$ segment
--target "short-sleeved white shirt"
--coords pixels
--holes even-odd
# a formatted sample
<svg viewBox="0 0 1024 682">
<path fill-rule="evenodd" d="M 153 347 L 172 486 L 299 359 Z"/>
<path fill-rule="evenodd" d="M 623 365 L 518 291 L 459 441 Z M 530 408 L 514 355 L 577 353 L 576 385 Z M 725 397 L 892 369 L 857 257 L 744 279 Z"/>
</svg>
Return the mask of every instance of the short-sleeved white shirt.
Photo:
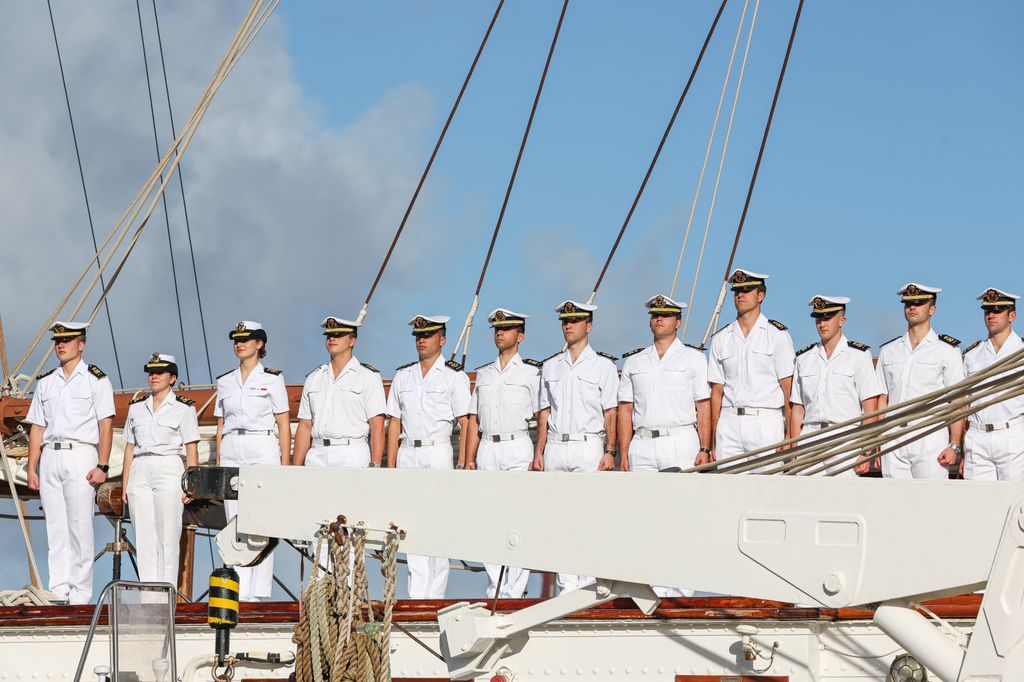
<svg viewBox="0 0 1024 682">
<path fill-rule="evenodd" d="M 273 430 L 276 426 L 275 415 L 289 411 L 287 391 L 283 376 L 279 373 L 267 373 L 262 363 L 258 363 L 244 384 L 241 379 L 241 372 L 239 367 L 217 378 L 217 396 L 214 416 L 224 418 L 224 433 L 240 429 L 253 430 Z"/>
<path fill-rule="evenodd" d="M 199 442 L 200 438 L 196 409 L 191 402 L 181 402 L 172 390 L 165 398 L 154 413 L 153 406 L 154 402 L 152 395 L 131 403 L 124 429 L 125 442 L 135 446 L 134 455 L 182 456 L 184 444 Z"/>
<path fill-rule="evenodd" d="M 323 364 L 308 374 L 304 383 L 298 411 L 298 419 L 312 420 L 312 437 L 317 439 L 344 438 L 366 438 L 370 432 L 369 419 L 385 413 L 386 409 L 384 389 L 380 373 L 362 365 L 354 355 L 335 378 L 331 363 Z"/>
<path fill-rule="evenodd" d="M 655 429 L 689 425 L 696 422 L 696 402 L 710 398 L 710 388 L 707 381 L 707 361 L 701 352 L 685 345 L 677 337 L 660 359 L 654 344 L 626 358 L 619 381 L 618 398 L 619 403 L 633 403 L 632 419 L 633 427 Z"/>
<path fill-rule="evenodd" d="M 952 345 L 941 340 L 934 330 L 930 330 L 916 348 L 911 348 L 909 332 L 881 346 L 876 369 L 883 394 L 887 394 L 889 404 L 900 403 L 955 384 L 964 378 L 962 354 Z"/>
<path fill-rule="evenodd" d="M 481 432 L 486 435 L 507 434 L 521 432 L 528 428 L 528 423 L 539 410 L 539 396 L 540 372 L 538 368 L 525 363 L 517 352 L 502 369 L 499 359 L 477 369 L 475 387 L 469 407 L 469 414 L 477 414 Z"/>
<path fill-rule="evenodd" d="M 113 416 L 115 412 L 111 382 L 98 368 L 93 369 L 81 358 L 67 380 L 61 367 L 41 376 L 38 381 L 25 422 L 44 427 L 43 444 L 69 440 L 98 446 L 99 436 L 98 421 Z"/>
<path fill-rule="evenodd" d="M 987 339 L 967 351 L 964 355 L 964 366 L 966 375 L 970 376 L 1019 351 L 1024 347 L 1024 342 L 1019 335 L 1011 330 L 1010 334 L 997 353 L 991 341 Z M 968 417 L 971 422 L 992 424 L 1008 421 L 1024 413 L 1024 396 L 1019 396 L 995 404 Z"/>
<path fill-rule="evenodd" d="M 782 408 L 785 398 L 779 381 L 793 375 L 795 362 L 793 343 L 788 331 L 779 328 L 761 313 L 748 336 L 744 336 L 738 321 L 734 321 L 714 334 L 711 341 L 708 364 L 708 381 L 713 384 L 724 384 L 723 407 Z"/>
<path fill-rule="evenodd" d="M 470 381 L 465 372 L 453 370 L 445 364 L 443 357 L 439 355 L 424 377 L 421 371 L 420 362 L 415 362 L 396 371 L 388 396 L 386 409 L 388 416 L 400 418 L 403 439 L 436 440 L 451 437 L 456 419 L 468 414 L 470 401 Z"/>
<path fill-rule="evenodd" d="M 797 354 L 791 399 L 792 403 L 802 405 L 805 410 L 804 423 L 823 422 L 838 423 L 852 419 L 862 414 L 861 402 L 881 394 L 882 390 L 873 366 L 871 352 L 865 348 L 852 347 L 845 335 L 841 335 L 831 357 L 827 357 L 823 345 L 818 343 Z"/>
<path fill-rule="evenodd" d="M 573 363 L 568 349 L 545 361 L 542 372 L 539 409 L 551 408 L 548 420 L 548 431 L 558 434 L 596 434 L 604 431 L 604 411 L 617 407 L 618 374 L 614 363 L 609 359 L 599 355 L 588 345 Z"/>
</svg>

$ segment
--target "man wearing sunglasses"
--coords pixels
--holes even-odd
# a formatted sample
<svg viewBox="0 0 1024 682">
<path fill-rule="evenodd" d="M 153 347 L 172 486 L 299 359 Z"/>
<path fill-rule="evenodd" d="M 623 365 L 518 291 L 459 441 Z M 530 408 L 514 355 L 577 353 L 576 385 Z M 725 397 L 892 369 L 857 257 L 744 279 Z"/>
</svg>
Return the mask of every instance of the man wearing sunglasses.
<svg viewBox="0 0 1024 682">
<path fill-rule="evenodd" d="M 945 334 L 938 334 L 931 328 L 931 319 L 936 312 L 936 298 L 942 289 L 912 282 L 897 290 L 903 304 L 908 328 L 906 333 L 881 345 L 876 369 L 882 388 L 878 406 L 882 410 L 892 404 L 901 403 L 950 386 L 965 378 L 962 357 L 957 348 L 961 341 Z M 943 463 L 951 464 L 962 457 L 963 419 L 949 425 L 948 430 L 939 430 L 882 456 L 881 466 L 883 477 L 909 479 L 947 479 L 949 474 Z M 907 437 L 913 437 L 917 433 L 907 428 Z"/>
<path fill-rule="evenodd" d="M 968 417 L 963 474 L 966 479 L 979 480 L 1024 480 L 1024 396 L 1017 396 L 992 405 Z M 964 352 L 965 373 L 969 376 L 977 373 L 1021 350 L 1024 346 L 1021 337 L 1011 328 L 1016 316 L 1016 302 L 1020 296 L 990 287 L 979 296 L 988 338 L 970 345 Z"/>
</svg>

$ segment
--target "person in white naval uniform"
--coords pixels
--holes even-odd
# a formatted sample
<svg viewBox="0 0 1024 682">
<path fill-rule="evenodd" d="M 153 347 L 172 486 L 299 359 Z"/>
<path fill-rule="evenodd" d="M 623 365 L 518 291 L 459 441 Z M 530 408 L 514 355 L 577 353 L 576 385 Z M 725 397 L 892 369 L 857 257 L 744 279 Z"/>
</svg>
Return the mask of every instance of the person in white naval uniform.
<svg viewBox="0 0 1024 682">
<path fill-rule="evenodd" d="M 25 421 L 31 425 L 29 434 L 28 487 L 39 491 L 46 522 L 48 553 L 49 590 L 60 600 L 75 604 L 86 604 L 91 600 L 94 554 L 93 508 L 95 495 L 94 488 L 106 480 L 113 432 L 114 401 L 112 387 L 104 372 L 94 365 L 87 365 L 82 358 L 89 324 L 57 321 L 51 328 L 54 351 L 60 363 L 59 367 L 37 377 L 37 385 Z"/>
<path fill-rule="evenodd" d="M 217 377 L 217 395 L 214 413 L 217 418 L 216 442 L 219 466 L 270 465 L 288 465 L 290 461 L 291 436 L 287 390 L 281 371 L 264 367 L 261 361 L 266 355 L 267 334 L 262 324 L 252 321 L 242 321 L 228 334 L 240 363 L 238 368 Z M 258 601 L 269 598 L 272 592 L 274 556 L 272 552 L 254 567 L 234 567 L 239 575 L 239 597 L 241 601 Z M 225 500 L 225 510 L 229 520 L 238 513 L 238 500 Z"/>
<path fill-rule="evenodd" d="M 653 335 L 653 344 L 623 354 L 624 363 L 618 386 L 618 437 L 621 471 L 676 471 L 693 465 L 699 453 L 710 454 L 710 388 L 707 382 L 707 362 L 703 353 L 682 343 L 677 336 L 681 323 L 681 314 L 686 305 L 662 294 L 649 298 L 645 305 L 650 317 L 649 326 Z M 675 587 L 654 586 L 654 590 L 661 597 L 693 596 L 693 591 Z"/>
<path fill-rule="evenodd" d="M 1024 480 L 1024 395 L 994 404 L 968 417 L 964 446 L 965 458 L 963 465 L 964 478 L 974 480 Z M 991 287 L 979 296 L 989 337 L 972 345 L 964 351 L 964 369 L 968 377 L 1023 349 L 1022 338 L 1011 328 L 1016 316 L 1016 303 L 1020 296 Z"/>
<path fill-rule="evenodd" d="M 698 464 L 731 457 L 784 440 L 787 431 L 789 404 L 795 360 L 793 343 L 785 325 L 764 315 L 760 309 L 766 295 L 766 275 L 738 268 L 729 278 L 737 314 L 736 320 L 717 331 L 711 338 L 708 366 L 708 379 L 711 385 L 711 417 L 714 436 L 713 455 L 702 453 L 698 458 Z"/>
<path fill-rule="evenodd" d="M 181 479 L 186 466 L 198 466 L 198 444 L 200 437 L 194 400 L 175 394 L 172 388 L 178 377 L 176 358 L 172 355 L 154 353 L 145 367 L 151 392 L 131 401 L 124 429 L 125 446 L 122 479 L 124 500 L 128 503 L 136 539 L 139 580 L 146 582 L 165 582 L 177 586 L 183 506 L 189 500 L 182 492 Z"/>
<path fill-rule="evenodd" d="M 387 400 L 386 411 L 390 418 L 387 434 L 388 467 L 420 469 L 453 469 L 453 451 L 451 441 L 454 425 L 458 423 L 462 434 L 467 432 L 470 397 L 470 380 L 455 360 L 444 362 L 441 351 L 446 341 L 446 323 L 450 317 L 417 315 L 410 322 L 419 360 L 396 369 Z M 449 558 L 407 555 L 408 597 L 415 599 L 444 599 L 449 573 Z M 459 438 L 458 468 L 464 468 L 466 460 L 466 438 Z"/>
<path fill-rule="evenodd" d="M 692 466 L 700 453 L 710 453 L 710 388 L 707 382 L 707 361 L 701 352 L 682 343 L 677 336 L 681 323 L 681 314 L 686 305 L 663 295 L 655 295 L 646 302 L 653 339 L 653 344 L 623 354 L 624 362 L 618 389 L 618 438 L 620 457 L 620 468 L 624 471 L 655 471 Z"/>
<path fill-rule="evenodd" d="M 566 345 L 566 349 L 546 359 L 542 371 L 534 462 L 530 466 L 537 471 L 579 472 L 609 471 L 615 468 L 616 420 L 618 377 L 612 356 L 596 353 L 589 344 L 589 335 L 593 327 L 593 314 L 598 306 L 567 300 L 556 307 Z M 593 577 L 559 573 L 555 579 L 560 593 L 579 588 L 595 582 Z"/>
<path fill-rule="evenodd" d="M 903 402 L 955 384 L 964 378 L 962 355 L 957 349 L 960 341 L 946 334 L 939 335 L 931 328 L 931 319 L 936 311 L 936 298 L 941 289 L 911 282 L 899 289 L 908 328 L 906 333 L 885 343 L 880 346 L 876 369 L 882 387 L 878 408 L 885 409 L 889 405 Z M 961 457 L 964 419 L 950 425 L 947 433 L 940 430 L 882 456 L 882 477 L 908 479 L 947 479 L 949 472 L 939 460 L 954 462 Z"/>
<path fill-rule="evenodd" d="M 877 410 L 877 400 L 881 391 L 868 345 L 847 339 L 842 330 L 846 322 L 846 311 L 850 301 L 849 297 L 816 295 L 808 303 L 820 341 L 797 351 L 792 388 L 789 435 L 793 437 L 815 432 L 832 425 L 850 420 Z M 855 478 L 856 474 L 848 461 L 833 463 L 826 462 L 826 473 Z M 807 445 L 814 437 L 801 439 L 798 445 Z M 865 461 L 857 467 L 868 466 Z"/>
<path fill-rule="evenodd" d="M 533 458 L 533 445 L 529 433 L 529 421 L 535 418 L 538 408 L 541 362 L 520 357 L 519 348 L 524 338 L 528 315 L 497 307 L 487 317 L 494 331 L 494 342 L 498 352 L 497 360 L 477 368 L 475 387 L 470 403 L 467 432 L 466 468 L 493 471 L 528 471 Z M 502 584 L 498 585 L 502 567 L 485 563 L 488 580 L 487 595 L 502 598 L 521 598 L 525 596 L 530 570 L 507 566 Z"/>
</svg>

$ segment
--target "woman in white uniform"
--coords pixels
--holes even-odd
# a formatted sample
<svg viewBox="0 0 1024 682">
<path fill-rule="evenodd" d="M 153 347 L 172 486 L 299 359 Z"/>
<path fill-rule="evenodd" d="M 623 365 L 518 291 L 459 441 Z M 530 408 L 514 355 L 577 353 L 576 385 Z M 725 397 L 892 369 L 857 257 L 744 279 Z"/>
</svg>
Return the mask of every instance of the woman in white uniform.
<svg viewBox="0 0 1024 682">
<path fill-rule="evenodd" d="M 229 334 L 240 367 L 218 377 L 215 413 L 217 420 L 216 440 L 219 466 L 272 465 L 288 465 L 290 461 L 291 434 L 287 391 L 281 371 L 264 367 L 260 360 L 266 356 L 267 334 L 260 322 L 240 321 Z M 240 601 L 259 601 L 270 597 L 273 583 L 273 553 L 255 567 L 236 567 L 240 580 Z M 225 500 L 225 510 L 229 520 L 237 514 L 238 504 L 236 500 Z"/>
<path fill-rule="evenodd" d="M 187 459 L 187 466 L 198 466 L 198 442 L 200 438 L 194 400 L 174 394 L 172 387 L 177 380 L 178 370 L 174 355 L 154 354 L 144 368 L 149 376 L 150 395 L 139 397 L 131 401 L 124 430 L 126 444 L 123 467 L 123 498 L 128 503 L 135 531 L 139 579 L 146 582 L 166 582 L 176 586 L 179 566 L 179 542 L 181 533 L 183 506 L 188 500 L 182 492 L 181 479 Z"/>
</svg>

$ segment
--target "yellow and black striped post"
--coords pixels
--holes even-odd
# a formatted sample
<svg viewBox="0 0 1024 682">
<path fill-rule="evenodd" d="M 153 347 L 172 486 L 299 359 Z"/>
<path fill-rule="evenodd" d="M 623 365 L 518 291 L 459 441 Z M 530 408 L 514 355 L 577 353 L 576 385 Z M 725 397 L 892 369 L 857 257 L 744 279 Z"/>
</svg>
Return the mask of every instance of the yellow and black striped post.
<svg viewBox="0 0 1024 682">
<path fill-rule="evenodd" d="M 210 576 L 209 585 L 208 625 L 216 631 L 216 652 L 220 664 L 223 664 L 230 651 L 230 631 L 238 624 L 239 614 L 239 578 L 237 572 L 229 567 L 223 567 L 213 571 Z"/>
</svg>

